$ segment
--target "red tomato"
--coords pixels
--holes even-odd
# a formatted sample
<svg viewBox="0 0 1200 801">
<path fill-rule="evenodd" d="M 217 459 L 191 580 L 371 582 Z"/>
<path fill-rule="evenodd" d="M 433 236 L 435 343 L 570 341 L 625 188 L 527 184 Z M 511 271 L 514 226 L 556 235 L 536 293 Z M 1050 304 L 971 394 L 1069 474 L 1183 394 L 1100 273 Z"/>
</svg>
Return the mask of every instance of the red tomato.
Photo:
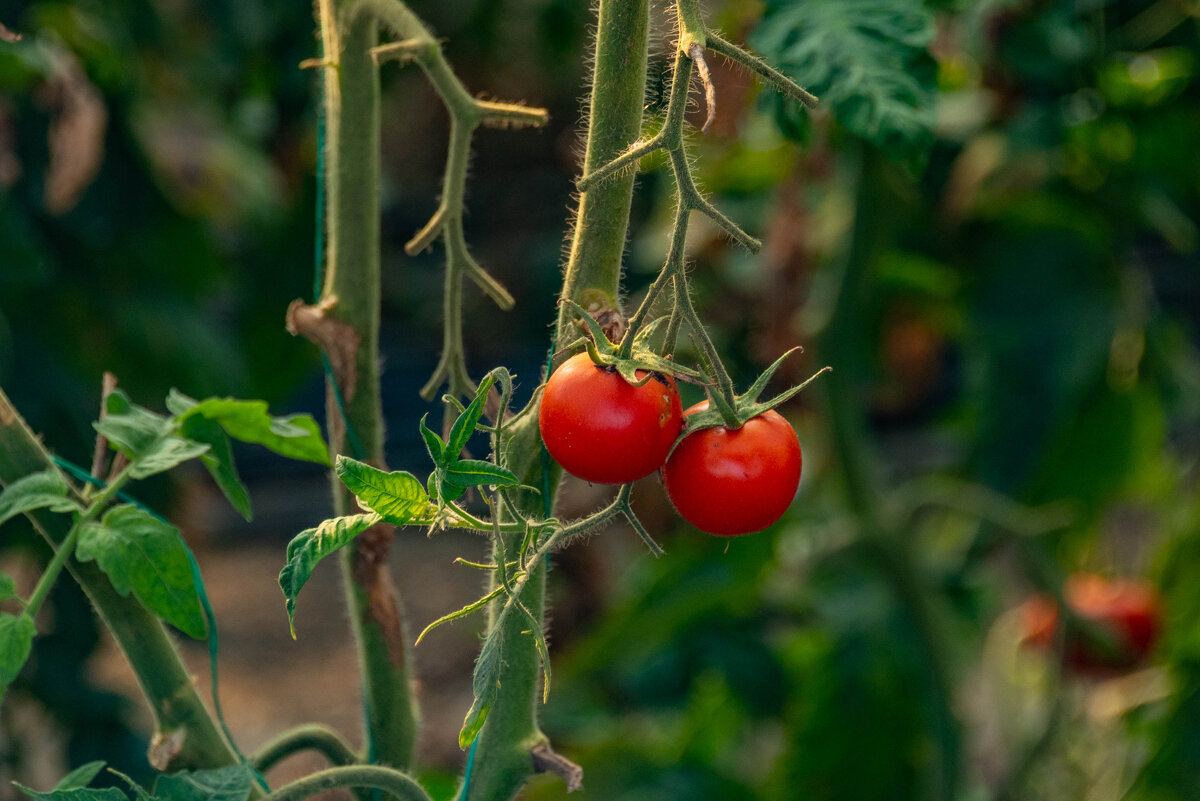
<svg viewBox="0 0 1200 801">
<path fill-rule="evenodd" d="M 566 360 L 551 376 L 544 389 L 539 410 L 539 426 L 547 451 L 568 472 L 587 481 L 610 484 L 627 483 L 648 475 L 660 468 L 682 429 L 682 406 L 673 378 L 655 373 L 640 387 L 631 386 L 613 368 L 597 366 L 585 352 Z M 638 370 L 639 379 L 646 374 Z"/>
<path fill-rule="evenodd" d="M 780 518 L 794 498 L 801 472 L 802 460 L 800 445 L 793 429 L 781 415 L 771 410 L 749 420 L 735 431 L 723 426 L 696 431 L 688 435 L 672 452 L 662 472 L 668 495 L 679 513 L 699 529 L 715 535 L 734 536 L 762 530 Z M 684 416 L 708 409 L 706 401 L 688 409 Z"/>
<path fill-rule="evenodd" d="M 1066 661 L 1068 666 L 1080 672 L 1097 672 L 1126 669 L 1134 666 L 1147 656 L 1158 639 L 1162 622 L 1161 601 L 1154 586 L 1144 581 L 1125 579 L 1107 579 L 1098 575 L 1081 573 L 1069 576 L 1064 588 L 1065 599 L 1073 611 L 1082 619 L 1099 624 L 1112 633 L 1115 640 L 1112 649 L 1074 634 L 1066 644 Z M 1026 642 L 1047 648 L 1053 641 L 1058 624 L 1058 611 L 1053 601 L 1042 595 L 1026 601 L 1021 610 Z"/>
</svg>

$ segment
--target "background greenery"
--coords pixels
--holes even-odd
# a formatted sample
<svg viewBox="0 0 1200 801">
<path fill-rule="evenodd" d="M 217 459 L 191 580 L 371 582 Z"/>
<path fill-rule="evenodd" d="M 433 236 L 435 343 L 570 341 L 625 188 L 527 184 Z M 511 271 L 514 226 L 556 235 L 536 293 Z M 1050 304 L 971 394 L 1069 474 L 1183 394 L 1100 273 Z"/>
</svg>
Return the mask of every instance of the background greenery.
<svg viewBox="0 0 1200 801">
<path fill-rule="evenodd" d="M 1200 794 L 1200 337 L 1200 6 L 1190 0 L 985 0 L 919 3 L 913 0 L 710 2 L 708 17 L 824 97 L 813 118 L 716 62 L 717 123 L 692 142 L 708 191 L 766 245 L 758 258 L 741 253 L 697 219 L 688 245 L 704 313 L 742 386 L 785 348 L 805 345 L 788 379 L 831 363 L 836 371 L 788 410 L 805 445 L 805 477 L 793 512 L 769 532 L 729 543 L 692 531 L 675 520 L 653 481 L 636 494 L 669 549 L 666 559 L 590 544 L 564 556 L 554 575 L 556 686 L 545 715 L 555 745 L 587 768 L 585 799 L 1192 799 Z M 319 370 L 313 350 L 281 331 L 287 302 L 311 295 L 315 156 L 314 77 L 296 66 L 315 51 L 309 6 L 290 2 L 0 2 L 0 20 L 26 38 L 0 48 L 0 384 L 56 452 L 86 463 L 101 370 L 114 371 L 129 394 L 147 404 L 174 385 L 190 395 L 234 394 L 319 411 Z M 481 136 L 474 156 L 466 232 L 477 256 L 514 292 L 520 309 L 508 315 L 468 292 L 467 352 L 476 373 L 503 361 L 531 383 L 545 352 L 577 154 L 589 11 L 567 0 L 486 0 L 456 3 L 415 2 L 471 89 L 550 108 L 547 130 Z M 405 258 L 401 245 L 432 211 L 439 188 L 445 119 L 418 75 L 386 70 L 384 138 L 385 394 L 393 466 L 425 472 L 412 430 L 439 339 L 440 253 Z M 1119 680 L 1062 678 L 1045 659 L 1020 649 L 1012 607 L 1076 570 L 1151 577 L 1165 593 L 1167 629 L 1150 668 Z M 71 762 L 100 755 L 135 772 L 142 744 L 122 724 L 121 700 L 93 687 L 80 669 L 97 633 L 70 588 L 56 593 L 55 614 L 74 623 L 38 640 L 37 668 L 21 680 L 70 730 Z M 650 161 L 636 195 L 626 285 L 634 298 L 662 261 L 669 222 L 669 179 Z M 647 103 L 659 109 L 671 30 L 659 20 Z M 37 551 L 35 541 L 10 525 L 0 547 Z M 8 732 L 5 759 L 21 762 L 20 732 Z M 549 779 L 528 791 L 531 799 L 561 796 Z"/>
</svg>

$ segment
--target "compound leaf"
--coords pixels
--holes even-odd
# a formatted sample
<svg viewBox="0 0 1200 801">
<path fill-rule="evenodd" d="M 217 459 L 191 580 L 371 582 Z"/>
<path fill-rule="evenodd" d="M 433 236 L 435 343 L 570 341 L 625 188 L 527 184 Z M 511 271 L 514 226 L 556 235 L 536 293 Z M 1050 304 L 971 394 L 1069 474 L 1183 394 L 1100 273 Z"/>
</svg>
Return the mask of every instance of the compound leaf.
<svg viewBox="0 0 1200 801">
<path fill-rule="evenodd" d="M 935 32 L 933 15 L 924 3 L 907 0 L 768 0 L 762 20 L 750 43 L 781 70 L 819 96 L 846 129 L 880 147 L 892 157 L 916 167 L 923 161 L 931 144 L 936 94 L 936 68 L 928 49 Z"/>
</svg>

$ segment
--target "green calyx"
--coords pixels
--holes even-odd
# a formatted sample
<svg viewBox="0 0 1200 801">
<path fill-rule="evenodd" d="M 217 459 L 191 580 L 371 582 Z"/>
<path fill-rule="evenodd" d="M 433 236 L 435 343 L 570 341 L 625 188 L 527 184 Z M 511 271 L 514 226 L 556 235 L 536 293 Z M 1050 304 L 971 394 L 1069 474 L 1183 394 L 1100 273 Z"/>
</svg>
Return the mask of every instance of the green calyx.
<svg viewBox="0 0 1200 801">
<path fill-rule="evenodd" d="M 613 369 L 631 386 L 642 386 L 656 373 L 687 380 L 699 380 L 703 377 L 699 372 L 679 365 L 670 358 L 660 354 L 650 347 L 650 339 L 659 326 L 669 318 L 664 317 L 656 319 L 635 331 L 631 329 L 625 332 L 620 343 L 614 343 L 609 340 L 597 320 L 577 303 L 568 299 L 562 302 L 568 304 L 578 315 L 587 328 L 589 335 L 571 345 L 583 344 L 593 362 L 599 366 Z M 643 375 L 636 375 L 641 370 Z"/>
<path fill-rule="evenodd" d="M 823 367 L 803 382 L 784 391 L 766 401 L 757 400 L 770 380 L 787 357 L 803 349 L 796 347 L 787 351 L 763 372 L 744 394 L 728 397 L 722 392 L 713 389 L 717 382 L 712 382 L 705 388 L 709 401 L 709 408 L 704 411 L 687 415 L 682 438 L 697 430 L 722 426 L 732 430 L 739 428 L 747 421 L 777 407 L 803 390 L 821 375 L 832 370 L 829 366 Z"/>
</svg>

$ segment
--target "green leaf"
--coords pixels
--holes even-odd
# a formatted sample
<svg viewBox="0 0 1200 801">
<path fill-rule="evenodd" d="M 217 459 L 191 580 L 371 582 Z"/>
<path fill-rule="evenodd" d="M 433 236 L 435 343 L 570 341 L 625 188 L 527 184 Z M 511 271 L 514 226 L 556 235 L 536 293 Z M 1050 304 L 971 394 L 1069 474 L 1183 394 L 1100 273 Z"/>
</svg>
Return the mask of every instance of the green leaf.
<svg viewBox="0 0 1200 801">
<path fill-rule="evenodd" d="M 130 474 L 135 478 L 144 478 L 170 469 L 207 451 L 208 446 L 176 436 L 172 422 L 169 418 L 134 404 L 119 389 L 106 398 L 106 415 L 93 426 L 109 443 L 131 460 Z"/>
<path fill-rule="evenodd" d="M 916 167 L 925 159 L 932 141 L 936 95 L 936 66 L 928 51 L 935 32 L 933 15 L 924 3 L 907 0 L 768 0 L 763 18 L 751 39 L 752 46 L 789 76 L 818 95 L 845 128 L 880 147 L 892 157 Z"/>
<path fill-rule="evenodd" d="M 296 599 L 299 592 L 307 582 L 316 566 L 322 559 L 343 547 L 364 531 L 382 520 L 379 514 L 367 513 L 329 519 L 314 528 L 304 530 L 288 544 L 286 556 L 286 563 L 279 575 L 278 581 L 283 592 L 292 636 L 296 636 L 294 619 Z"/>
<path fill-rule="evenodd" d="M 336 461 L 335 471 L 345 486 L 356 495 L 361 505 L 381 516 L 386 521 L 395 525 L 405 525 L 424 518 L 430 506 L 430 500 L 419 480 L 407 472 L 397 471 L 386 473 L 362 462 L 339 455 Z"/>
<path fill-rule="evenodd" d="M 131 505 L 119 505 L 109 510 L 100 523 L 85 524 L 80 531 L 75 555 L 82 561 L 95 561 L 108 576 L 114 588 L 124 597 L 132 590 L 148 609 L 190 636 L 199 639 L 205 638 L 206 627 L 186 547 L 177 528 Z"/>
<path fill-rule="evenodd" d="M 35 632 L 34 620 L 25 615 L 16 616 L 6 613 L 0 613 L 0 688 L 6 687 L 14 681 L 29 657 Z"/>
<path fill-rule="evenodd" d="M 65 479 L 57 469 L 51 468 L 44 471 L 28 475 L 12 483 L 0 495 L 0 524 L 19 514 L 43 508 L 56 512 L 82 511 L 81 507 L 68 497 L 69 488 Z"/>
<path fill-rule="evenodd" d="M 160 801 L 245 801 L 252 789 L 253 775 L 248 764 L 239 764 L 216 769 L 189 771 L 159 776 L 154 788 L 154 795 Z"/>
<path fill-rule="evenodd" d="M 445 452 L 446 458 L 454 458 L 465 448 L 482 415 L 488 392 L 496 380 L 489 374 L 479 385 L 474 399 L 464 412 L 459 415 L 452 427 L 448 438 Z"/>
<path fill-rule="evenodd" d="M 105 761 L 94 761 L 85 764 L 71 771 L 59 781 L 53 790 L 58 791 L 86 788 L 105 767 Z"/>
<path fill-rule="evenodd" d="M 504 616 L 509 613 L 511 607 L 505 607 L 493 625 L 492 632 L 485 641 L 476 663 L 473 678 L 473 686 L 474 700 L 465 718 L 459 737 L 459 746 L 465 750 L 475 741 L 498 695 L 502 651 L 500 633 Z"/>
<path fill-rule="evenodd" d="M 442 463 L 446 448 L 445 444 L 437 434 L 427 427 L 426 421 L 428 413 L 421 418 L 419 425 L 421 434 L 424 440 L 430 456 L 434 464 L 440 466 Z"/>
<path fill-rule="evenodd" d="M 131 461 L 130 473 L 133 478 L 139 479 L 167 471 L 184 462 L 205 454 L 209 449 L 209 445 L 173 436 L 166 436 L 140 455 Z"/>
<path fill-rule="evenodd" d="M 181 423 L 181 432 L 189 439 L 209 445 L 209 449 L 200 456 L 202 462 L 220 489 L 236 510 L 248 521 L 253 517 L 249 493 L 239 476 L 234 459 L 230 439 L 218 422 L 202 416 L 190 416 L 185 423 Z M 172 404 L 169 398 L 168 405 Z"/>
<path fill-rule="evenodd" d="M 0 574 L 0 602 L 17 598 L 15 582 L 11 577 L 5 574 Z"/>
<path fill-rule="evenodd" d="M 12 783 L 27 796 L 38 801 L 128 801 L 127 797 L 119 788 L 111 787 L 98 789 L 92 788 L 85 788 L 57 789 L 47 792 L 39 792 L 15 782 Z"/>
<path fill-rule="evenodd" d="M 462 488 L 485 485 L 506 486 L 514 486 L 520 483 L 518 478 L 511 472 L 490 462 L 479 460 L 459 460 L 448 466 L 443 473 L 443 482 L 453 487 Z"/>
<path fill-rule="evenodd" d="M 149 452 L 173 432 L 170 419 L 135 404 L 120 390 L 115 390 L 106 398 L 106 415 L 93 426 L 114 447 L 132 460 Z"/>
<path fill-rule="evenodd" d="M 239 400 L 231 398 L 212 398 L 196 402 L 173 390 L 168 405 L 176 409 L 182 409 L 190 402 L 194 404 L 178 415 L 177 421 L 181 431 L 186 430 L 192 417 L 199 416 L 215 421 L 232 437 L 241 441 L 261 445 L 285 457 L 329 465 L 328 448 L 321 435 L 319 427 L 311 416 L 304 414 L 276 417 L 269 415 L 267 402 L 258 400 Z"/>
</svg>

